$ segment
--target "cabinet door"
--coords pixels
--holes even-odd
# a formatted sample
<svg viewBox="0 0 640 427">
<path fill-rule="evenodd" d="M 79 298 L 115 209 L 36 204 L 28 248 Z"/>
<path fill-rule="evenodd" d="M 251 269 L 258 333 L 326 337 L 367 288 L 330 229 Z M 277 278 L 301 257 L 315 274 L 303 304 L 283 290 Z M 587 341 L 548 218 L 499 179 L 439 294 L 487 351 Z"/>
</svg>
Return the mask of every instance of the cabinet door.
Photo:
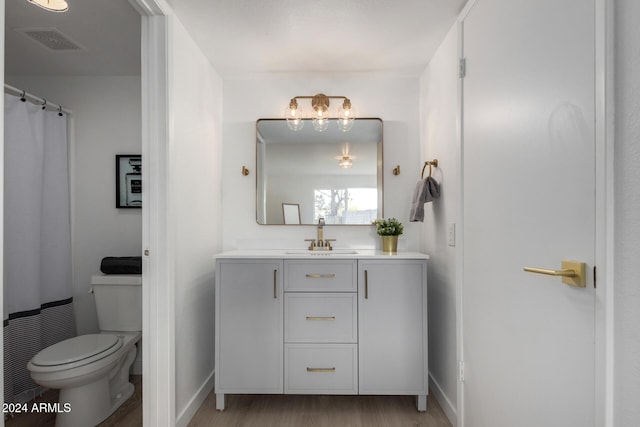
<svg viewBox="0 0 640 427">
<path fill-rule="evenodd" d="M 283 393 L 283 297 L 282 262 L 269 260 L 220 260 L 217 265 L 216 278 L 216 393 Z"/>
<path fill-rule="evenodd" d="M 359 394 L 407 394 L 426 395 L 428 387 L 427 348 L 426 277 L 426 260 L 373 260 L 371 261 L 359 261 L 358 291 L 359 335 Z"/>
</svg>

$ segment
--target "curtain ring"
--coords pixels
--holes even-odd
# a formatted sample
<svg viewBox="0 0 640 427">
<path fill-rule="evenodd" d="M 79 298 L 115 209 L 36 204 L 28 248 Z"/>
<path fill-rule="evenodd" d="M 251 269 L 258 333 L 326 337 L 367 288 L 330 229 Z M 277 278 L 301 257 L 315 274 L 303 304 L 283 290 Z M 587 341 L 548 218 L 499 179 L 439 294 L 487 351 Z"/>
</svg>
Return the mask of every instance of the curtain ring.
<svg viewBox="0 0 640 427">
<path fill-rule="evenodd" d="M 42 108 L 42 110 L 45 110 L 47 105 L 47 101 L 44 97 L 43 99 L 43 103 L 41 104 Z"/>
<path fill-rule="evenodd" d="M 58 112 L 58 116 L 62 117 L 63 115 L 62 111 L 62 107 L 60 106 L 59 105 Z"/>
<path fill-rule="evenodd" d="M 21 102 L 26 102 L 26 92 L 23 90 L 20 97 Z"/>
</svg>

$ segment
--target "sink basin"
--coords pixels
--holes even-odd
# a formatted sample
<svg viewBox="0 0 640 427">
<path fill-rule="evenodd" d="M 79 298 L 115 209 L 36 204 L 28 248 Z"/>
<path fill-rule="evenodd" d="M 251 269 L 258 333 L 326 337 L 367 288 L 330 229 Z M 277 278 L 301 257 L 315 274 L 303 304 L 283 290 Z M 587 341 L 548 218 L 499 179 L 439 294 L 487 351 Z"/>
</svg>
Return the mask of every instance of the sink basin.
<svg viewBox="0 0 640 427">
<path fill-rule="evenodd" d="M 329 251 L 322 250 L 314 251 L 299 249 L 301 250 L 288 250 L 284 253 L 289 254 L 299 255 L 320 256 L 341 255 L 358 254 L 358 252 L 354 250 L 348 249 L 336 249 Z"/>
</svg>

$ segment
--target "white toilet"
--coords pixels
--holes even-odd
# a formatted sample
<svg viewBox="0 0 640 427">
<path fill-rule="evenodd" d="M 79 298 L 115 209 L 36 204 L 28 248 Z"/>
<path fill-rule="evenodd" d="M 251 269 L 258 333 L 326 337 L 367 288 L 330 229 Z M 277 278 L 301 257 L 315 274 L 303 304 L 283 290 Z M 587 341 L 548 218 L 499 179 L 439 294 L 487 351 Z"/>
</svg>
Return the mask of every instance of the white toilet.
<svg viewBox="0 0 640 427">
<path fill-rule="evenodd" d="M 83 335 L 62 341 L 44 349 L 34 356 L 27 366 L 33 380 L 45 388 L 60 389 L 56 427 L 95 426 L 111 415 L 117 408 L 133 394 L 135 388 L 129 381 L 129 371 L 136 357 L 136 343 L 141 339 L 142 321 L 142 275 L 94 275 L 91 282 L 95 299 L 100 333 Z"/>
</svg>

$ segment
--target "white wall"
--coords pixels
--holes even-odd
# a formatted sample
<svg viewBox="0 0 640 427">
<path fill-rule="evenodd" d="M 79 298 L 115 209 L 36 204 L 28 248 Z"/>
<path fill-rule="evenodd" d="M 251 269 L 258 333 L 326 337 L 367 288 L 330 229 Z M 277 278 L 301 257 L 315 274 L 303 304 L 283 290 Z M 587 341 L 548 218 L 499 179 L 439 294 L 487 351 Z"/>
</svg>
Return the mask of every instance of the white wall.
<svg viewBox="0 0 640 427">
<path fill-rule="evenodd" d="M 170 23 L 170 63 L 169 78 L 170 96 L 169 100 L 171 121 L 170 125 L 169 170 L 170 185 L 169 204 L 171 209 L 175 262 L 175 376 L 177 425 L 186 425 L 213 386 L 214 352 L 214 254 L 221 251 L 221 158 L 222 84 L 220 78 L 178 20 L 172 16 Z"/>
<path fill-rule="evenodd" d="M 98 328 L 93 295 L 88 293 L 90 286 L 90 275 L 98 273 L 101 259 L 106 256 L 136 256 L 141 254 L 141 215 L 139 209 L 115 209 L 115 154 L 139 154 L 141 149 L 141 113 L 140 76 L 67 77 L 7 76 L 7 83 L 72 110 L 75 127 L 71 166 L 75 178 L 72 183 L 73 258 L 73 295 L 77 330 L 78 334 L 97 332 Z"/>
<path fill-rule="evenodd" d="M 256 160 L 255 123 L 258 118 L 281 118 L 291 97 L 321 93 L 346 96 L 350 98 L 360 117 L 378 117 L 384 120 L 384 217 L 398 217 L 405 225 L 405 232 L 399 243 L 399 250 L 420 250 L 420 226 L 409 222 L 410 198 L 422 164 L 419 151 L 418 98 L 418 79 L 363 75 L 359 77 L 329 78 L 279 77 L 224 81 L 223 174 L 223 245 L 225 250 L 260 246 L 265 248 L 285 245 L 289 247 L 305 248 L 303 239 L 316 237 L 315 227 L 260 226 L 256 222 L 256 190 L 255 167 Z M 326 226 L 325 238 L 337 238 L 336 247 L 374 248 L 381 244 L 373 226 Z M 242 176 L 240 170 L 244 164 L 251 170 L 250 176 Z M 401 165 L 402 174 L 395 176 L 390 172 L 396 165 Z M 304 105 L 308 111 L 311 105 Z"/>
<path fill-rule="evenodd" d="M 617 0 L 615 18 L 615 70 L 615 116 L 615 229 L 615 293 L 614 346 L 615 356 L 614 381 L 615 427 L 628 427 L 640 425 L 640 408 L 636 402 L 640 392 L 640 262 L 640 178 L 640 65 L 640 28 L 637 24 L 637 19 L 640 15 L 640 3 L 636 0 Z"/>
<path fill-rule="evenodd" d="M 439 168 L 433 173 L 441 185 L 441 197 L 435 201 L 425 205 L 425 217 L 422 232 L 423 250 L 431 255 L 428 271 L 429 355 L 430 386 L 450 420 L 455 424 L 457 409 L 456 296 L 456 266 L 457 252 L 455 247 L 448 246 L 447 239 L 448 223 L 458 223 L 460 188 L 460 142 L 457 137 L 458 97 L 458 38 L 457 25 L 454 25 L 429 63 L 420 80 L 421 118 L 421 143 L 422 157 L 429 159 L 438 158 Z"/>
</svg>

